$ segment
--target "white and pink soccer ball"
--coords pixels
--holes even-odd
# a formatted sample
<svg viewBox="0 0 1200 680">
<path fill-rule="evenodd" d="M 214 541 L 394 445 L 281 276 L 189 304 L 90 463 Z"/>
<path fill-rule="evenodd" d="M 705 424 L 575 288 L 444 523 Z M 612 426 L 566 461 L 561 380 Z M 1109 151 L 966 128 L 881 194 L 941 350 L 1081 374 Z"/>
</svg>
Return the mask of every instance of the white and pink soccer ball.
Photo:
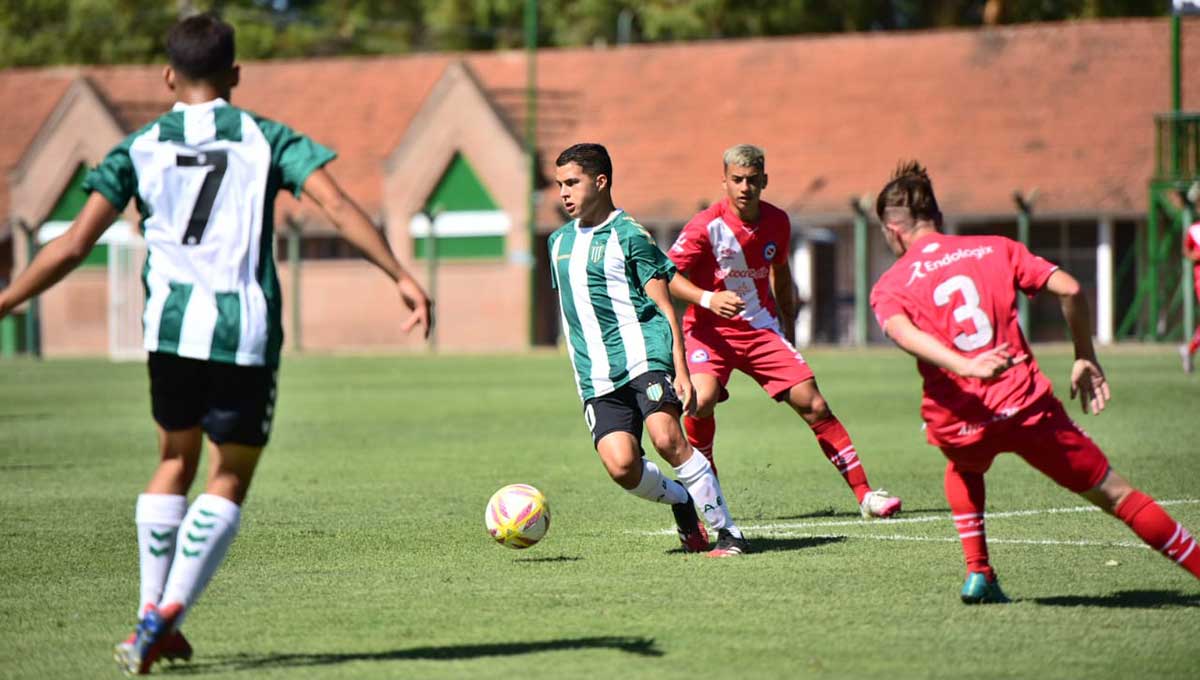
<svg viewBox="0 0 1200 680">
<path fill-rule="evenodd" d="M 494 493 L 490 499 L 485 510 L 485 523 L 488 533 L 500 544 L 513 549 L 525 549 L 535 544 L 544 537 L 549 527 L 550 519 L 550 510 L 545 496 L 535 487 L 525 484 L 512 484 L 503 487 Z"/>
</svg>

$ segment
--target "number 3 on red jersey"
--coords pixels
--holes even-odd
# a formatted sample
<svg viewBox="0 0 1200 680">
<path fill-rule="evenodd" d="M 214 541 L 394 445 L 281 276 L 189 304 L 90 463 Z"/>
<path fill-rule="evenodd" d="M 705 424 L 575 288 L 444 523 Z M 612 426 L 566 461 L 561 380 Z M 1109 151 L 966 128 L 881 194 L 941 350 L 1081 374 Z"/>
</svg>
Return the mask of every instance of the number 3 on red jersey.
<svg viewBox="0 0 1200 680">
<path fill-rule="evenodd" d="M 990 320 L 980 307 L 980 297 L 975 282 L 966 275 L 954 275 L 938 285 L 933 292 L 934 303 L 939 307 L 950 304 L 954 293 L 961 291 L 964 303 L 953 310 L 954 320 L 959 323 L 969 319 L 975 327 L 975 333 L 959 333 L 953 340 L 955 346 L 965 352 L 973 351 L 989 344 L 993 337 L 993 327 Z"/>
</svg>

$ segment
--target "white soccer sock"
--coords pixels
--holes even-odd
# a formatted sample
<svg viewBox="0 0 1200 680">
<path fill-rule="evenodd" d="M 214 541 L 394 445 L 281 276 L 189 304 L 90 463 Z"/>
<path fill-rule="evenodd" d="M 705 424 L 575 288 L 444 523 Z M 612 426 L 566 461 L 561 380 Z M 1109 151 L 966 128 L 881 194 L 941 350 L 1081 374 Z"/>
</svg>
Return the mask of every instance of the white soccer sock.
<svg viewBox="0 0 1200 680">
<path fill-rule="evenodd" d="M 198 598 L 222 562 L 230 545 L 237 533 L 240 523 L 240 507 L 228 499 L 210 494 L 202 494 L 195 499 L 183 521 L 180 531 L 173 563 L 160 604 L 181 603 L 186 611 Z"/>
<path fill-rule="evenodd" d="M 139 553 L 140 575 L 140 600 L 137 613 L 139 620 L 147 604 L 157 604 L 163 592 L 174 556 L 177 531 L 187 510 L 187 501 L 184 495 L 156 494 L 139 494 L 135 511 Z"/>
<path fill-rule="evenodd" d="M 691 457 L 681 465 L 674 468 L 677 478 L 684 484 L 708 523 L 713 529 L 730 531 L 734 536 L 741 538 L 742 534 L 730 514 L 719 483 L 706 457 L 698 450 L 693 448 Z"/>
<path fill-rule="evenodd" d="M 642 458 L 643 467 L 641 480 L 635 488 L 628 490 L 631 494 L 650 501 L 668 504 L 677 504 L 687 500 L 687 490 L 677 481 L 665 478 L 659 468 L 653 462 Z"/>
</svg>

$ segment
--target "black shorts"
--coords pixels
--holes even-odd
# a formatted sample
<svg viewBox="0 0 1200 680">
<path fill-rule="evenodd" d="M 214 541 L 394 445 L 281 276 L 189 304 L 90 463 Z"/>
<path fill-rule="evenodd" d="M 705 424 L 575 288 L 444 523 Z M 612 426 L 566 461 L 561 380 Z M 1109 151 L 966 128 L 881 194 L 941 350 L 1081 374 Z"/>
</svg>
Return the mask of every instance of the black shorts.
<svg viewBox="0 0 1200 680">
<path fill-rule="evenodd" d="M 676 413 L 682 413 L 682 404 L 675 391 L 670 374 L 660 371 L 652 371 L 640 375 L 611 393 L 587 400 L 584 405 L 584 415 L 595 445 L 606 435 L 613 432 L 628 432 L 640 443 L 643 430 L 643 421 L 651 414 L 672 407 Z"/>
<path fill-rule="evenodd" d="M 174 355 L 154 352 L 149 354 L 148 362 L 153 418 L 166 431 L 179 431 L 201 426 L 213 443 L 230 443 L 261 447 L 267 443 L 273 418 L 276 390 L 277 368 L 264 366 L 243 366 L 225 363 L 185 358 Z"/>
</svg>

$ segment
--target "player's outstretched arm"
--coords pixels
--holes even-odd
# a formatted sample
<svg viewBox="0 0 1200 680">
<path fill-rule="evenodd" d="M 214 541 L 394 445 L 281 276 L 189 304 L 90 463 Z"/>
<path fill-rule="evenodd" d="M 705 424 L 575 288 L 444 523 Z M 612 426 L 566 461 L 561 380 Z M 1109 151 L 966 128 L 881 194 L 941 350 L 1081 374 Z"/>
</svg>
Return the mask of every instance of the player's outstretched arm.
<svg viewBox="0 0 1200 680">
<path fill-rule="evenodd" d="M 433 303 L 421 286 L 396 259 L 382 236 L 359 206 L 345 194 L 330 174 L 322 168 L 310 174 L 303 187 L 304 192 L 316 201 L 345 239 L 361 251 L 365 257 L 388 275 L 396 284 L 403 302 L 413 313 L 402 328 L 406 333 L 418 326 L 423 326 L 423 336 L 428 338 L 433 322 Z"/>
<path fill-rule="evenodd" d="M 1027 355 L 1014 356 L 1006 343 L 971 357 L 967 357 L 944 345 L 933 336 L 919 329 L 904 315 L 898 314 L 887 319 L 884 325 L 885 332 L 901 348 L 921 360 L 961 376 L 988 380 L 998 376 L 1010 367 L 1027 359 Z"/>
<path fill-rule="evenodd" d="M 1044 289 L 1058 296 L 1063 315 L 1068 324 L 1074 346 L 1075 361 L 1071 373 L 1071 398 L 1079 397 L 1083 411 L 1099 414 L 1111 398 L 1111 391 L 1096 356 L 1092 338 L 1090 308 L 1077 280 L 1062 269 L 1055 271 L 1046 282 Z"/>
<path fill-rule="evenodd" d="M 683 405 L 685 415 L 695 415 L 695 395 L 691 382 L 681 330 L 671 299 L 667 282 L 659 277 L 648 281 L 645 286 L 646 293 L 658 307 L 669 323 L 672 335 L 672 356 L 675 369 L 675 389 Z M 678 274 L 673 278 L 680 278 Z"/>
<path fill-rule="evenodd" d="M 98 192 L 93 192 L 89 197 L 81 211 L 67 232 L 52 241 L 39 251 L 36 257 L 7 288 L 0 292 L 0 318 L 4 317 L 20 304 L 52 286 L 80 264 L 103 233 L 119 214 L 117 209 Z"/>
<path fill-rule="evenodd" d="M 723 318 L 732 318 L 741 312 L 744 307 L 744 301 L 734 292 L 725 290 L 721 291 L 706 291 L 693 284 L 686 276 L 677 272 L 672 278 L 669 284 L 669 292 L 674 298 L 709 309 Z"/>
</svg>

